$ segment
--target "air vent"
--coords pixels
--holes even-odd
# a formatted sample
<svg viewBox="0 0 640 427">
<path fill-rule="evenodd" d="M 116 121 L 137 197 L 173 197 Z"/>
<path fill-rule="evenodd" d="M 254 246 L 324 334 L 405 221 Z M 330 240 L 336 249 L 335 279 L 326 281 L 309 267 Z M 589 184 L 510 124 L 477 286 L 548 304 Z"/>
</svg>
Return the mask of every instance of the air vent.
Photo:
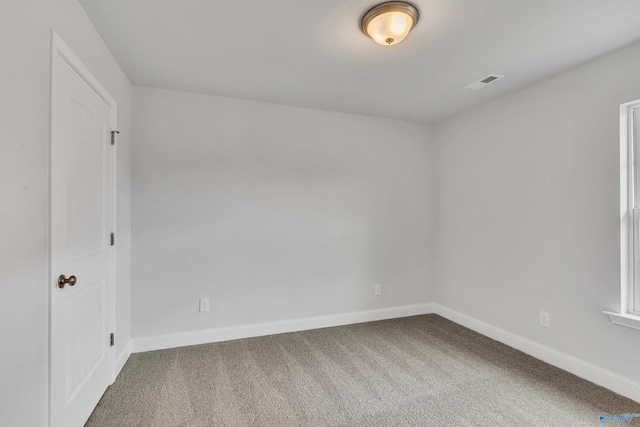
<svg viewBox="0 0 640 427">
<path fill-rule="evenodd" d="M 464 87 L 465 90 L 475 91 L 484 87 L 504 77 L 504 76 L 497 74 L 490 74 L 490 75 L 483 78 Z"/>
</svg>

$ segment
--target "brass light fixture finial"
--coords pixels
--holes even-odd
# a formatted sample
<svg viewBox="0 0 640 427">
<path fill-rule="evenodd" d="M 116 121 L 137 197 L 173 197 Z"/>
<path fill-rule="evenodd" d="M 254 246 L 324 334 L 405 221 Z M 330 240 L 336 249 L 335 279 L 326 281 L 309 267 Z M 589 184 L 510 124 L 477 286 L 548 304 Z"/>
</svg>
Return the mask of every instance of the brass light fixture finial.
<svg viewBox="0 0 640 427">
<path fill-rule="evenodd" d="M 364 33 L 371 37 L 375 42 L 381 45 L 394 45 L 404 40 L 409 33 L 416 24 L 419 17 L 419 12 L 416 6 L 410 3 L 402 1 L 390 1 L 375 6 L 365 13 L 361 22 L 361 27 Z"/>
</svg>

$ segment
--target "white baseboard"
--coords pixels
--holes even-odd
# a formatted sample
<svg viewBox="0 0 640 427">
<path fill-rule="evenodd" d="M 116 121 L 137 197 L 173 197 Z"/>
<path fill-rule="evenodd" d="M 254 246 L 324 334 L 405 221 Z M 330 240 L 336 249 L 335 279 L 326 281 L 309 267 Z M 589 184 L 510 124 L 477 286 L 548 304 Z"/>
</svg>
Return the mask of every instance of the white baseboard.
<svg viewBox="0 0 640 427">
<path fill-rule="evenodd" d="M 433 304 L 427 303 L 348 313 L 342 314 L 280 321 L 246 325 L 235 327 L 219 328 L 201 331 L 145 337 L 132 339 L 131 349 L 133 353 L 224 341 L 261 336 L 329 327 L 381 320 L 433 313 Z"/>
<path fill-rule="evenodd" d="M 443 317 L 493 339 L 582 378 L 604 387 L 640 403 L 640 383 L 634 381 L 574 357 L 558 351 L 517 335 L 436 303 L 433 303 L 433 312 Z"/>
<path fill-rule="evenodd" d="M 536 358 L 640 403 L 640 383 L 634 381 L 602 368 L 482 321 L 436 303 L 425 303 L 374 310 L 354 312 L 335 315 L 306 318 L 246 325 L 235 327 L 219 328 L 202 331 L 154 336 L 132 339 L 117 359 L 116 374 L 120 372 L 130 354 L 141 352 L 239 339 L 359 323 L 418 315 L 434 313 Z"/>
<path fill-rule="evenodd" d="M 125 364 L 129 358 L 132 353 L 132 344 L 130 340 L 120 354 L 116 356 L 116 361 L 114 365 L 114 370 L 112 378 L 112 381 L 114 381 L 122 370 Z"/>
</svg>

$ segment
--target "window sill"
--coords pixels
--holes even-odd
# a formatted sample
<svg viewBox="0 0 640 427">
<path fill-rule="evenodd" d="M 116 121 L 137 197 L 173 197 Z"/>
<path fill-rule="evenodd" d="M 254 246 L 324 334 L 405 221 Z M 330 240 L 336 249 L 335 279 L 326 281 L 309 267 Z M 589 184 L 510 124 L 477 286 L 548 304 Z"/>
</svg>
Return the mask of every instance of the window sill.
<svg viewBox="0 0 640 427">
<path fill-rule="evenodd" d="M 618 325 L 640 330 L 640 316 L 626 313 L 618 313 L 607 311 L 602 312 L 607 315 L 612 323 Z"/>
</svg>

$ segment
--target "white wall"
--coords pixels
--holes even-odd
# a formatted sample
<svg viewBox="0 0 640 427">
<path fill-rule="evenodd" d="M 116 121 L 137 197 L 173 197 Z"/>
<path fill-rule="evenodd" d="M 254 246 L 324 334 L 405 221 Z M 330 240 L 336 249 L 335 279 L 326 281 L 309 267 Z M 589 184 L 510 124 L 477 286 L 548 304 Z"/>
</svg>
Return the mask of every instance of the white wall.
<svg viewBox="0 0 640 427">
<path fill-rule="evenodd" d="M 0 426 L 47 426 L 49 285 L 48 269 L 49 156 L 50 29 L 54 29 L 79 57 L 117 101 L 120 142 L 118 149 L 118 204 L 117 287 L 116 291 L 118 318 L 116 333 L 119 355 L 129 340 L 130 226 L 131 109 L 131 86 L 81 8 L 77 1 L 2 1 L 0 13 L 0 302 Z"/>
<path fill-rule="evenodd" d="M 428 302 L 432 299 L 433 156 L 429 128 L 413 123 L 140 87 L 134 87 L 135 144 L 133 154 L 133 239 L 132 334 L 134 338 L 326 315 Z M 198 313 L 198 299 L 207 297 L 212 301 L 210 313 Z M 383 285 L 383 296 L 372 296 L 375 282 Z"/>
<path fill-rule="evenodd" d="M 438 229 L 436 302 L 636 381 L 640 381 L 640 337 L 638 331 L 614 325 L 600 312 L 605 309 L 618 311 L 620 307 L 619 210 L 619 104 L 640 98 L 640 44 L 636 44 L 505 98 L 455 117 L 437 127 L 438 159 Z M 538 326 L 538 316 L 541 309 L 550 313 L 551 325 L 549 329 Z"/>
</svg>

